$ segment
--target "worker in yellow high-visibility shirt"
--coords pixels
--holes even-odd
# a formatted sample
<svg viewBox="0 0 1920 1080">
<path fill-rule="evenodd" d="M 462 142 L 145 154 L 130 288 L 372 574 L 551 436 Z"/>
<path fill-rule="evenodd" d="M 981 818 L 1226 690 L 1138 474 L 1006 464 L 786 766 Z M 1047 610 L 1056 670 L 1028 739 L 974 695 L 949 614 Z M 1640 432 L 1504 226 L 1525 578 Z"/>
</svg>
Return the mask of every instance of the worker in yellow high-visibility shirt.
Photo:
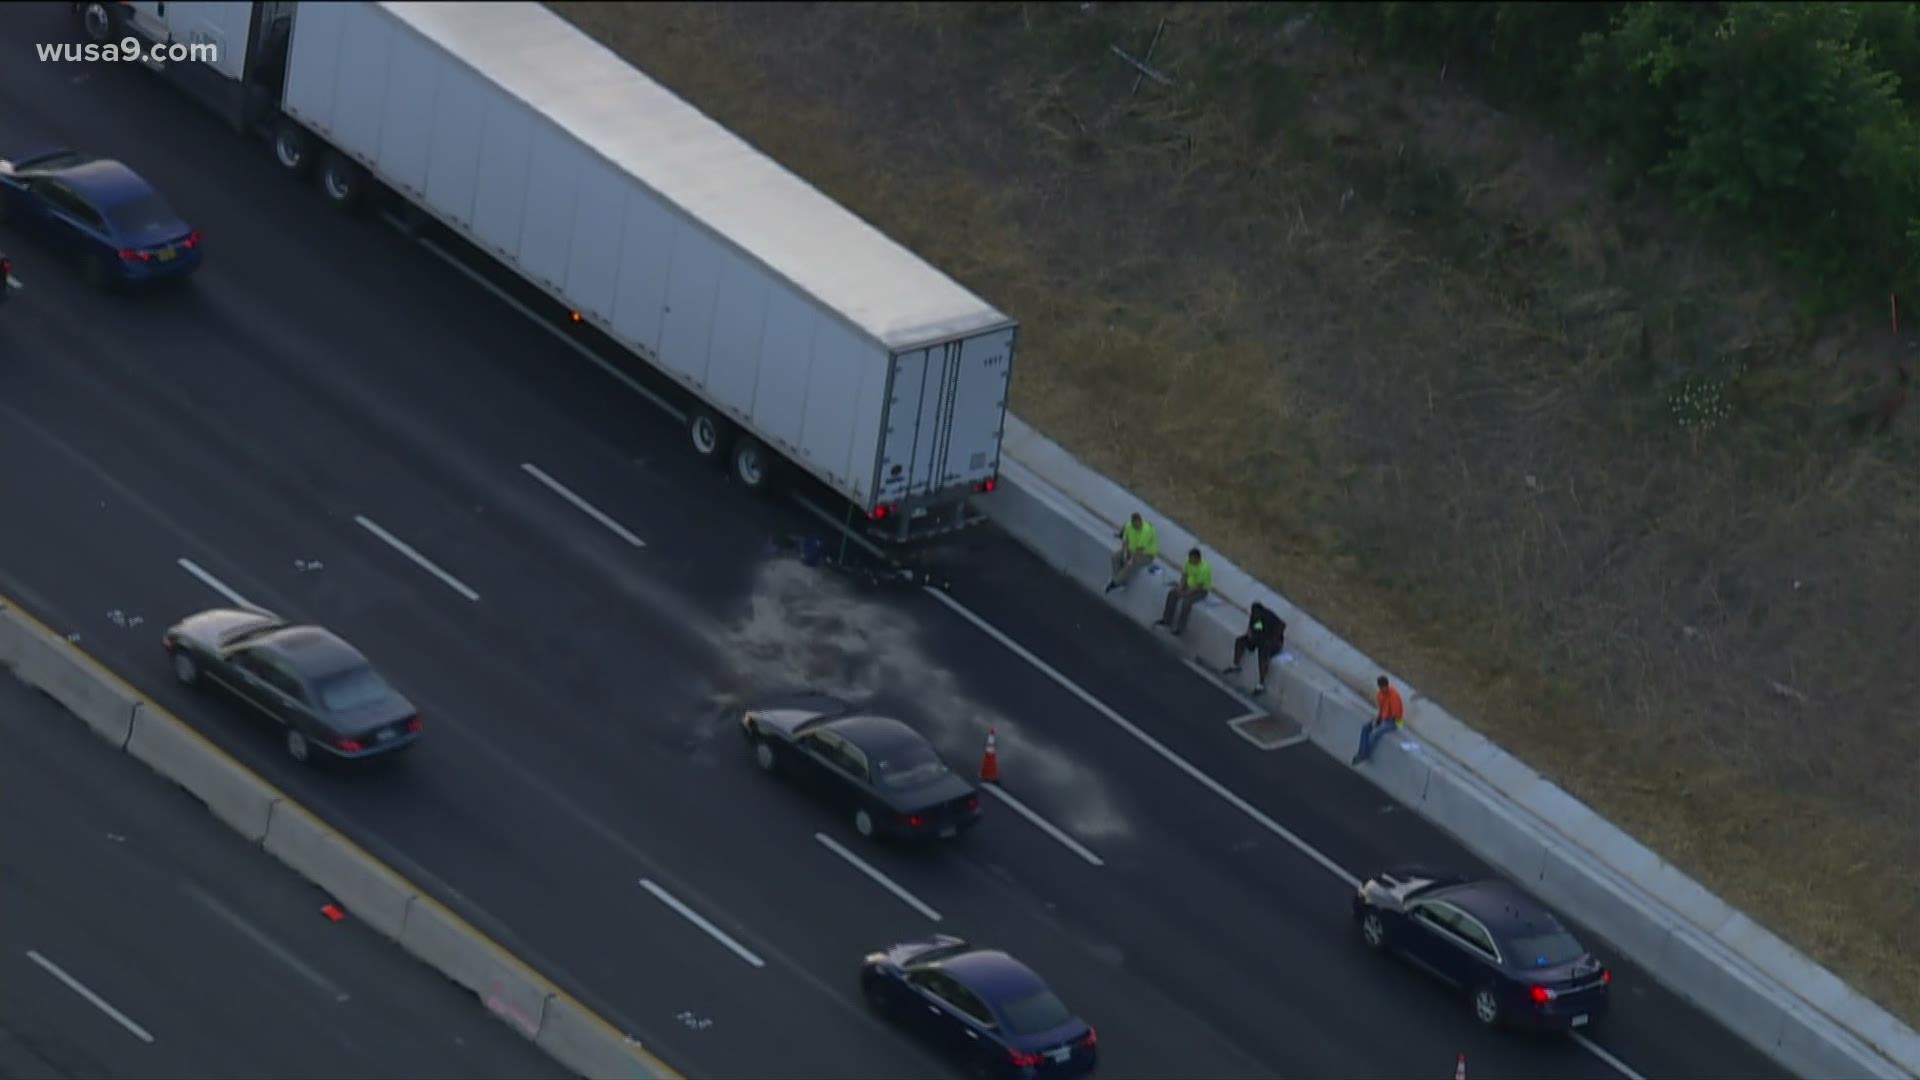
<svg viewBox="0 0 1920 1080">
<path fill-rule="evenodd" d="M 1120 533 L 1121 547 L 1111 555 L 1111 573 L 1105 591 L 1109 593 L 1125 586 L 1131 577 L 1141 569 L 1152 564 L 1158 555 L 1158 544 L 1155 529 L 1136 511 Z"/>
<path fill-rule="evenodd" d="M 1213 585 L 1213 573 L 1210 565 L 1205 561 L 1199 548 L 1192 548 L 1182 569 L 1182 580 L 1169 589 L 1162 616 L 1155 624 L 1168 627 L 1176 637 L 1184 632 L 1193 606 L 1208 595 Z"/>
</svg>

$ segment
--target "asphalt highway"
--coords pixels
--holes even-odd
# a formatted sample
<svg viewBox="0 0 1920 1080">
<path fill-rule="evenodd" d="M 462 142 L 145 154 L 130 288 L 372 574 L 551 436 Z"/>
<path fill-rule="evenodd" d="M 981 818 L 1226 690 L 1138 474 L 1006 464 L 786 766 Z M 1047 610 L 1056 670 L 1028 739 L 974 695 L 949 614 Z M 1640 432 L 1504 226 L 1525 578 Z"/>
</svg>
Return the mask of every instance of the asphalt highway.
<svg viewBox="0 0 1920 1080">
<path fill-rule="evenodd" d="M 0 839 L 0 1076 L 26 1077 L 563 1077 L 569 1074 L 463 992 L 356 922 L 331 923 L 319 912 L 325 898 L 269 856 L 249 846 L 196 803 L 130 757 L 116 754 L 51 700 L 0 674 L 0 814 L 8 824 Z"/>
<path fill-rule="evenodd" d="M 1408 858 L 1474 868 L 1457 847 L 1310 747 L 1260 753 L 1225 726 L 1245 709 L 1089 595 L 990 530 L 969 535 L 958 556 L 954 607 L 922 592 L 868 593 L 766 553 L 767 538 L 811 523 L 790 503 L 754 501 L 688 460 L 674 422 L 510 307 L 378 221 L 341 221 L 249 144 L 132 68 L 0 62 L 0 146 L 49 140 L 120 156 L 156 182 L 207 235 L 208 264 L 189 287 L 143 298 L 96 295 L 39 247 L 5 238 L 26 287 L 0 316 L 0 449 L 11 528 L 0 529 L 0 586 L 687 1072 L 704 1076 L 942 1076 L 942 1065 L 863 1011 L 853 976 L 861 954 L 890 941 L 942 931 L 1007 948 L 1041 971 L 1100 1030 L 1105 1076 L 1445 1076 L 1464 1052 L 1474 1077 L 1778 1076 L 1767 1061 L 1616 957 L 1617 1015 L 1592 1041 L 1510 1038 L 1475 1031 L 1463 1003 L 1354 942 L 1342 877 Z M 970 767 L 989 725 L 998 731 L 1007 798 L 989 797 L 987 822 L 955 850 L 915 855 L 862 844 L 849 826 L 755 773 L 732 724 L 739 702 L 796 684 L 842 691 L 896 710 Z M 238 598 L 341 631 L 426 709 L 427 740 L 412 760 L 348 776 L 299 771 L 249 716 L 172 683 L 156 638 L 172 619 Z M 0 47 L 19 50 L 69 34 L 60 4 L 0 8 Z M 1295 845 L 1219 793 L 1224 789 L 1291 833 Z"/>
</svg>

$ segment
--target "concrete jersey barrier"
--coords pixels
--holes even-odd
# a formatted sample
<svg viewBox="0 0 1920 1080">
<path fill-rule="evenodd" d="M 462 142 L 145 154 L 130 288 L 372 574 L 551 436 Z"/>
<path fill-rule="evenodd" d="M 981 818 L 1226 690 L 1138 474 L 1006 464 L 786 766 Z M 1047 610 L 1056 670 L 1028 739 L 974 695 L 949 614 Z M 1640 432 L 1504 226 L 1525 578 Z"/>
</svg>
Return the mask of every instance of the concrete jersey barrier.
<svg viewBox="0 0 1920 1080">
<path fill-rule="evenodd" d="M 633 1040 L 324 822 L 5 597 L 0 597 L 0 661 L 23 681 L 52 696 L 103 737 L 200 799 L 215 816 L 332 896 L 342 907 L 454 982 L 474 993 L 484 1005 L 558 1062 L 590 1080 L 682 1080 L 681 1075 Z"/>
<path fill-rule="evenodd" d="M 1598 933 L 1667 986 L 1799 1075 L 1840 1078 L 1920 1076 L 1920 1035 L 1544 778 L 1396 678 L 1407 707 L 1407 727 L 1379 746 L 1361 773 L 1524 887 Z M 1135 510 L 1153 521 L 1163 558 L 1108 601 L 1139 623 L 1151 625 L 1189 547 L 1203 547 L 1214 570 L 1214 594 L 1195 608 L 1181 648 L 1216 666 L 1224 665 L 1256 599 L 1288 622 L 1287 652 L 1276 660 L 1266 701 L 1344 764 L 1356 750 L 1360 727 L 1373 717 L 1373 678 L 1387 670 L 1122 487 L 1098 474 L 1029 426 L 1008 415 L 999 491 L 982 503 L 989 517 L 1048 564 L 1099 594 L 1121 523 Z"/>
</svg>

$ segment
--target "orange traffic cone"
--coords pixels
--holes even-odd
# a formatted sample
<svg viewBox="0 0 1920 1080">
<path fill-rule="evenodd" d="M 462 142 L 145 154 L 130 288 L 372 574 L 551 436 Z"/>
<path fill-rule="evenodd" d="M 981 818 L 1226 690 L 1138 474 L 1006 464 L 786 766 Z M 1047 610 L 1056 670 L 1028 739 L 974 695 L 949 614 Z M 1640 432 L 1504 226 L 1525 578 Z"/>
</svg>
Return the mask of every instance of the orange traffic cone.
<svg viewBox="0 0 1920 1080">
<path fill-rule="evenodd" d="M 988 733 L 980 771 L 980 778 L 982 782 L 991 783 L 999 783 L 999 768 L 997 756 L 996 735 L 995 730 L 990 727 Z"/>
<path fill-rule="evenodd" d="M 1454 1080 L 1467 1080 L 1466 1061 L 1464 1053 L 1458 1055 L 1458 1060 L 1454 1076 Z"/>
</svg>

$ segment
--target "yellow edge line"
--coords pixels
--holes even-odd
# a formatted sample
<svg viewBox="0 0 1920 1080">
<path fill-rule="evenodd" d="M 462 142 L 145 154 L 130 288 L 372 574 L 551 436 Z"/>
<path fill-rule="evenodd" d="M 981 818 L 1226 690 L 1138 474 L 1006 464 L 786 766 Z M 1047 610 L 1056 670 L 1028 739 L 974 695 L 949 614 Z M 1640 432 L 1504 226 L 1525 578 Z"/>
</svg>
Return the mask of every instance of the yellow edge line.
<svg viewBox="0 0 1920 1080">
<path fill-rule="evenodd" d="M 240 761 L 113 671 L 105 663 L 61 635 L 12 598 L 0 592 L 0 603 L 53 640 L 62 644 L 96 672 L 119 687 L 152 714 L 172 724 L 211 753 L 261 785 L 286 806 L 308 817 L 319 830 L 393 879 L 413 895 L 415 902 L 426 904 L 490 950 L 506 965 L 517 969 L 548 994 L 568 1004 L 618 1042 L 673 1080 L 687 1080 L 683 1075 L 633 1040 L 624 1032 L 558 986 L 405 877 Z"/>
</svg>

